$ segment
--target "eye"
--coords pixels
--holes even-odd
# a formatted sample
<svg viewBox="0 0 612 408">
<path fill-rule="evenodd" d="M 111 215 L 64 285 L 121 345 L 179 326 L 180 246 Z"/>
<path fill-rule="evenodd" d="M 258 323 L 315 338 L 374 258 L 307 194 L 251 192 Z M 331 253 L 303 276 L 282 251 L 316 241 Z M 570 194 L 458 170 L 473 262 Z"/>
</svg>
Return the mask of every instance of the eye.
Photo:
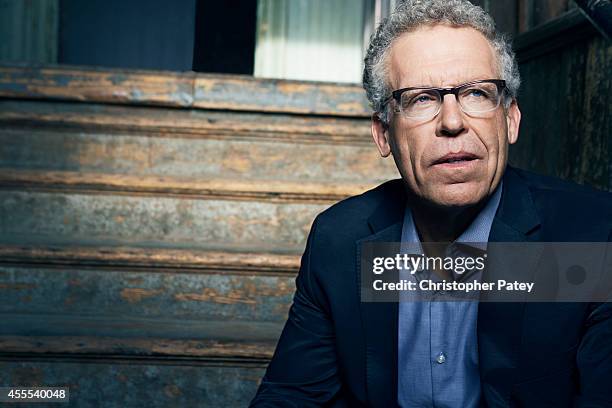
<svg viewBox="0 0 612 408">
<path fill-rule="evenodd" d="M 408 103 L 410 105 L 418 105 L 429 104 L 436 101 L 436 99 L 433 95 L 426 93 L 422 93 L 413 96 L 409 98 Z"/>
<path fill-rule="evenodd" d="M 461 92 L 461 96 L 465 98 L 478 99 L 487 99 L 491 98 L 492 92 L 482 87 L 471 87 L 473 88 L 468 88 Z"/>
<path fill-rule="evenodd" d="M 415 99 L 415 103 L 422 103 L 427 102 L 432 100 L 431 96 L 427 95 L 420 95 Z"/>
</svg>

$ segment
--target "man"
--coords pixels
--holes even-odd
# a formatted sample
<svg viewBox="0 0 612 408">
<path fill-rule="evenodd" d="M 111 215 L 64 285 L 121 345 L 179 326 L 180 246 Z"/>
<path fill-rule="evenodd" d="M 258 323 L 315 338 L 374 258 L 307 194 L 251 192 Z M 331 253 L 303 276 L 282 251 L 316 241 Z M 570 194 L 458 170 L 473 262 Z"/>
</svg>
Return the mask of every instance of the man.
<svg viewBox="0 0 612 408">
<path fill-rule="evenodd" d="M 372 303 L 360 301 L 359 247 L 365 242 L 538 242 L 609 241 L 612 235 L 610 195 L 507 167 L 508 146 L 518 140 L 521 113 L 515 100 L 520 82 L 516 62 L 508 43 L 496 33 L 491 18 L 481 9 L 464 0 L 407 0 L 380 26 L 371 41 L 365 61 L 364 88 L 374 108 L 372 135 L 382 157 L 392 155 L 402 178 L 337 204 L 318 216 L 312 227 L 297 280 L 294 301 L 275 353 L 251 406 L 258 407 L 361 406 L 384 407 L 503 407 L 516 406 L 539 407 L 612 407 L 612 308 L 609 303 L 388 302 Z"/>
</svg>

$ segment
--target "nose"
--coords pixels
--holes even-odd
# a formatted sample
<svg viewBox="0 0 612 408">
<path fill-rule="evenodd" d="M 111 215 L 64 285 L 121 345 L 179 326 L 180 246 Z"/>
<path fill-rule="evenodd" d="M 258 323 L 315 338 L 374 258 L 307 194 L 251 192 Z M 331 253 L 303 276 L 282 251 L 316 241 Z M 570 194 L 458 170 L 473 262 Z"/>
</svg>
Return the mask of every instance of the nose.
<svg viewBox="0 0 612 408">
<path fill-rule="evenodd" d="M 450 137 L 459 135 L 466 131 L 466 126 L 467 126 L 464 115 L 454 94 L 448 94 L 444 96 L 438 117 L 437 134 L 440 136 Z"/>
</svg>

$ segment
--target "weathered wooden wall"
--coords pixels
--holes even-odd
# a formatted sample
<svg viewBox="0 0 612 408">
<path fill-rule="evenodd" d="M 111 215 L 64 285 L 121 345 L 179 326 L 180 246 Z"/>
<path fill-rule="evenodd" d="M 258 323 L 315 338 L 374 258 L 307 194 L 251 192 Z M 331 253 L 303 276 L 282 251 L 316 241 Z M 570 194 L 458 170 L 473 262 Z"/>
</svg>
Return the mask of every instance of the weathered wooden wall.
<svg viewBox="0 0 612 408">
<path fill-rule="evenodd" d="M 612 45 L 601 36 L 578 10 L 574 9 L 569 12 L 517 37 L 515 41 L 523 82 L 519 102 L 523 115 L 519 142 L 511 148 L 510 162 L 518 166 L 560 177 L 606 190 L 612 190 Z"/>
<path fill-rule="evenodd" d="M 369 113 L 359 87 L 204 75 L 50 67 L 41 68 L 0 67 L 0 321 L 0 385 L 70 385 L 73 406 L 154 407 L 183 406 L 244 407 L 253 395 L 283 325 L 294 289 L 294 278 L 310 225 L 315 215 L 334 202 L 396 176 L 393 162 L 380 160 L 369 136 Z"/>
<path fill-rule="evenodd" d="M 510 162 L 514 165 L 541 173 L 560 177 L 606 190 L 612 190 L 612 103 L 610 99 L 612 71 L 612 47 L 584 16 L 572 0 L 471 0 L 491 13 L 499 29 L 513 37 L 523 82 L 519 96 L 519 105 L 523 114 L 519 142 L 510 148 Z"/>
<path fill-rule="evenodd" d="M 481 7 L 491 14 L 495 21 L 499 30 L 513 36 L 526 32 L 559 17 L 569 10 L 576 7 L 571 0 L 469 0 L 473 3 Z"/>
</svg>

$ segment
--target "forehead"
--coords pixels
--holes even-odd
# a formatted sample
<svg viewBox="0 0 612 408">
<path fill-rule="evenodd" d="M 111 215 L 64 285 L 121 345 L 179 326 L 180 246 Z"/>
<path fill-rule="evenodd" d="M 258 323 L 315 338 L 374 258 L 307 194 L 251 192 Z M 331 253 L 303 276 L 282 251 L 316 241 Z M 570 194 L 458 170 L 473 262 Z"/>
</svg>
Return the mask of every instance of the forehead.
<svg viewBox="0 0 612 408">
<path fill-rule="evenodd" d="M 489 79 L 498 77 L 495 56 L 492 47 L 486 38 L 478 31 L 469 27 L 454 27 L 443 25 L 421 27 L 414 31 L 404 33 L 393 42 L 389 55 L 389 79 L 393 89 L 415 86 L 450 86 L 478 79 Z"/>
</svg>

